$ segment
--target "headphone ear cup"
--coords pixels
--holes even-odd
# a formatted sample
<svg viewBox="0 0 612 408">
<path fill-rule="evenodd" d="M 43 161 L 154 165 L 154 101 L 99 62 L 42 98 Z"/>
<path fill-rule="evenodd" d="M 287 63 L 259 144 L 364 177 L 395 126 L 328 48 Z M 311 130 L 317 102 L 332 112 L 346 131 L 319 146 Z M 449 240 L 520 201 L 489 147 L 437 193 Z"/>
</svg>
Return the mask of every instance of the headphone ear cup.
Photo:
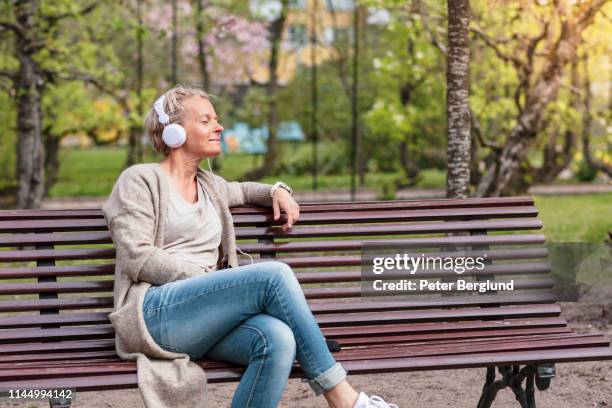
<svg viewBox="0 0 612 408">
<path fill-rule="evenodd" d="M 177 148 L 181 146 L 185 143 L 186 139 L 186 134 L 185 130 L 181 125 L 177 124 L 170 124 L 163 129 L 162 139 L 166 145 L 172 148 Z"/>
</svg>

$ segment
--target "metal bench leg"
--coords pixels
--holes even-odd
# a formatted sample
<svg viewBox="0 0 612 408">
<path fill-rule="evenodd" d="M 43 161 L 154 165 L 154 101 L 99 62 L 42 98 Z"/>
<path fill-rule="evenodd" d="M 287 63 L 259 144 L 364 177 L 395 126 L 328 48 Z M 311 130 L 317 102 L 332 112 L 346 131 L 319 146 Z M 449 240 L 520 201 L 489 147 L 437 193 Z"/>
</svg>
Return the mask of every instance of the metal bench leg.
<svg viewBox="0 0 612 408">
<path fill-rule="evenodd" d="M 509 367 L 510 366 L 497 367 L 502 377 L 501 379 L 495 381 L 495 368 L 491 367 L 487 368 L 486 380 L 476 408 L 490 408 L 496 397 L 499 390 L 508 387 L 512 390 L 521 408 L 536 408 L 535 395 L 535 390 L 536 386 L 541 391 L 545 390 L 549 387 L 551 379 L 555 374 L 554 364 L 540 364 L 521 367 L 517 366 Z M 525 379 L 525 389 L 522 384 Z"/>
<path fill-rule="evenodd" d="M 70 408 L 71 406 L 71 399 L 65 398 L 50 398 L 49 401 L 50 408 Z"/>
</svg>

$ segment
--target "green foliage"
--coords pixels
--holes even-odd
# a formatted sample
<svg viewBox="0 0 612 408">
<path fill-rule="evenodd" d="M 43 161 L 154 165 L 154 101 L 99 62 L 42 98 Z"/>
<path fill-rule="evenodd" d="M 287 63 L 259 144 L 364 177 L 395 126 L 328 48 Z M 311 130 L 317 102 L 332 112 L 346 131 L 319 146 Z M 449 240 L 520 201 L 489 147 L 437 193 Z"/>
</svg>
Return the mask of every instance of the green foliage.
<svg viewBox="0 0 612 408">
<path fill-rule="evenodd" d="M 400 141 L 407 143 L 410 154 L 409 160 L 418 163 L 419 167 L 426 168 L 431 166 L 440 167 L 439 154 L 428 154 L 434 151 L 445 152 L 445 118 L 444 61 L 437 50 L 433 47 L 419 16 L 406 10 L 404 5 L 397 2 L 372 2 L 383 3 L 392 8 L 391 21 L 384 31 L 379 33 L 377 47 L 380 51 L 372 60 L 373 68 L 370 77 L 376 91 L 373 103 L 363 117 L 369 131 L 365 144 L 370 148 L 369 152 L 378 167 L 387 167 L 390 160 L 398 165 L 398 151 L 397 146 Z"/>
<path fill-rule="evenodd" d="M 343 141 L 327 141 L 319 144 L 317 151 L 318 174 L 325 175 L 334 175 L 346 173 L 349 165 L 349 157 L 346 153 L 346 143 Z M 286 174 L 294 176 L 300 176 L 312 174 L 313 162 L 312 145 L 309 143 L 300 145 L 291 152 L 287 152 L 291 146 L 286 146 L 279 172 L 281 174 Z"/>
<path fill-rule="evenodd" d="M 579 161 L 578 165 L 578 169 L 576 173 L 576 177 L 579 181 L 584 182 L 592 182 L 596 178 L 597 174 L 597 170 L 589 165 L 587 161 L 584 158 Z"/>
</svg>

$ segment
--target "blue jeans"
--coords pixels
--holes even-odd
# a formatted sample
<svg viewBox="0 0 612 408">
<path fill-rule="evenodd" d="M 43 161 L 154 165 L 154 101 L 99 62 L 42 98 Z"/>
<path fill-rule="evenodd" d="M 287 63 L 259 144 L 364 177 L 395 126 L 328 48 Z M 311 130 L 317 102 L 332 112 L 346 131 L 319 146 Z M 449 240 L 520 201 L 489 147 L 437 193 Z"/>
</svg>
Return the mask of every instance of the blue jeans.
<svg viewBox="0 0 612 408">
<path fill-rule="evenodd" d="M 187 353 L 193 361 L 205 357 L 247 366 L 232 401 L 232 407 L 276 407 L 280 400 L 296 356 L 312 390 L 319 395 L 335 386 L 345 378 L 347 373 L 340 363 L 336 362 L 328 349 L 321 331 L 307 303 L 301 287 L 292 270 L 287 264 L 276 261 L 268 261 L 249 265 L 216 271 L 200 276 L 151 287 L 145 295 L 143 310 L 147 328 L 157 343 L 166 350 Z"/>
</svg>

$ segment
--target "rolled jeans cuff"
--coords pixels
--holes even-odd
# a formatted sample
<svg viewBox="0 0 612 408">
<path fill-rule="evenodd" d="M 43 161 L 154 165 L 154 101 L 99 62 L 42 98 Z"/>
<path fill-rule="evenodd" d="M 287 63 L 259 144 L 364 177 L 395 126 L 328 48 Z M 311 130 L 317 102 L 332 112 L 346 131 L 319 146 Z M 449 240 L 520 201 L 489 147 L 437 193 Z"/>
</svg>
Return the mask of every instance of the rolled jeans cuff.
<svg viewBox="0 0 612 408">
<path fill-rule="evenodd" d="M 346 378 L 347 372 L 342 365 L 337 361 L 333 366 L 323 373 L 313 379 L 309 380 L 308 379 L 308 383 L 315 393 L 317 397 L 318 396 L 337 385 Z"/>
</svg>

